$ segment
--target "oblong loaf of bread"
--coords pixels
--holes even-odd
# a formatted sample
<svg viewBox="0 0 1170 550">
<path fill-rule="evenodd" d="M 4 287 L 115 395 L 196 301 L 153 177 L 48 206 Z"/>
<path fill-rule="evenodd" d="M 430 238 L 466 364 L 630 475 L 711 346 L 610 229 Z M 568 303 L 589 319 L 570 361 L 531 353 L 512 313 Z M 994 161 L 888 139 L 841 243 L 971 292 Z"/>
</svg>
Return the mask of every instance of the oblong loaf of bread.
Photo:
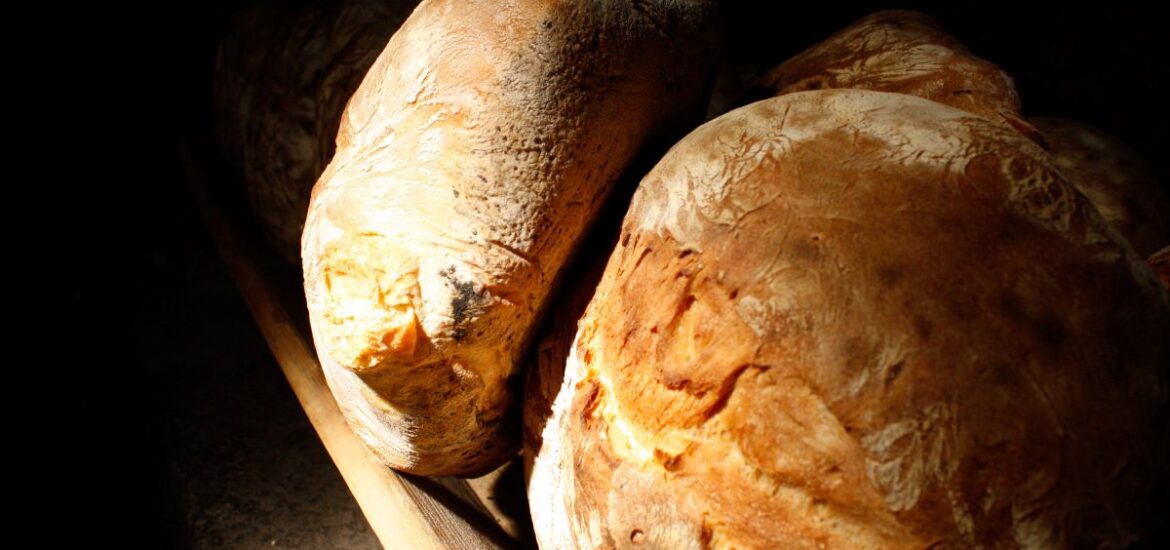
<svg viewBox="0 0 1170 550">
<path fill-rule="evenodd" d="M 1163 508 L 1167 487 L 1170 300 L 1146 263 L 1115 237 L 1092 207 L 1064 181 L 1041 147 L 1001 123 L 913 96 L 856 90 L 798 92 L 751 104 L 705 124 L 678 143 L 643 180 L 624 223 L 622 235 L 576 334 L 530 478 L 530 507 L 541 548 L 1002 548 L 1121 547 L 1140 539 Z"/>
<path fill-rule="evenodd" d="M 422 3 L 388 44 L 347 106 L 337 138 L 338 151 L 315 188 L 302 244 L 305 287 L 315 341 L 330 386 L 355 430 L 387 465 L 421 474 L 470 474 L 491 469 L 516 450 L 517 432 L 502 421 L 511 401 L 508 381 L 566 259 L 618 177 L 647 142 L 680 133 L 702 115 L 716 51 L 718 24 L 715 2 L 641 1 L 637 2 L 429 0 Z"/>
</svg>

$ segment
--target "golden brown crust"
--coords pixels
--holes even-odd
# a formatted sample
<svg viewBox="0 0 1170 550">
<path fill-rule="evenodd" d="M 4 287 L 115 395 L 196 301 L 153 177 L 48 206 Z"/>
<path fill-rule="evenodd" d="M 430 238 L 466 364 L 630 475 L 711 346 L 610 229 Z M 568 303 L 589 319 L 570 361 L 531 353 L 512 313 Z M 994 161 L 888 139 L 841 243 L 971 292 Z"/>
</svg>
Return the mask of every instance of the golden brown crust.
<svg viewBox="0 0 1170 550">
<path fill-rule="evenodd" d="M 875 13 L 861 19 L 773 69 L 760 78 L 745 96 L 748 101 L 805 90 L 853 88 L 907 94 L 932 100 L 1009 124 L 1031 138 L 1036 139 L 1036 131 L 1022 118 L 1020 100 L 1010 76 L 996 65 L 972 54 L 956 39 L 944 31 L 934 20 L 922 13 L 904 10 L 890 10 Z"/>
<path fill-rule="evenodd" d="M 1170 197 L 1153 171 L 1130 149 L 1114 137 L 1088 125 L 1058 118 L 1038 118 L 1030 120 L 1042 134 L 1056 164 L 1068 180 L 1089 200 L 1108 223 L 1130 242 L 1141 256 L 1145 257 L 1170 243 Z"/>
<path fill-rule="evenodd" d="M 515 450 L 515 437 L 504 429 L 505 412 L 512 401 L 506 386 L 550 290 L 568 256 L 621 172 L 648 139 L 675 132 L 701 114 L 714 51 L 714 3 L 667 1 L 616 3 L 524 0 L 507 2 L 437 0 L 423 2 L 390 42 L 348 105 L 338 132 L 338 152 L 316 187 L 303 240 L 305 284 L 315 339 L 337 400 L 368 444 L 391 466 L 423 474 L 466 474 L 493 468 Z"/>
<path fill-rule="evenodd" d="M 1143 260 L 1113 238 L 1091 206 L 1065 183 L 1041 148 L 1001 124 L 913 96 L 854 90 L 793 93 L 738 109 L 699 128 L 676 146 L 643 181 L 626 219 L 621 239 L 579 329 L 534 469 L 529 494 L 539 541 L 550 547 L 770 548 L 1087 547 L 1127 545 L 1149 527 L 1167 487 L 1170 302 Z"/>
</svg>

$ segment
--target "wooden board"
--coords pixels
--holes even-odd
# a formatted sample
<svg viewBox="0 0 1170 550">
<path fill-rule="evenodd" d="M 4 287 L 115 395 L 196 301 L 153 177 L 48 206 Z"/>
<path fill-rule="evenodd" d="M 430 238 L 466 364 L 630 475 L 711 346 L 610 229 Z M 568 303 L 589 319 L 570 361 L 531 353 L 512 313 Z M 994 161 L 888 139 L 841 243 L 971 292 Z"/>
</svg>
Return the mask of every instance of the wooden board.
<svg viewBox="0 0 1170 550">
<path fill-rule="evenodd" d="M 209 141 L 190 139 L 179 143 L 179 153 L 194 200 L 221 256 L 290 385 L 316 431 L 380 542 L 387 548 L 429 548 L 480 549 L 534 547 L 523 487 L 522 469 L 518 459 L 479 479 L 431 478 L 401 474 L 381 465 L 348 427 L 327 386 L 309 336 L 307 316 L 297 270 L 282 263 L 264 243 L 241 200 L 232 201 L 231 181 Z"/>
</svg>

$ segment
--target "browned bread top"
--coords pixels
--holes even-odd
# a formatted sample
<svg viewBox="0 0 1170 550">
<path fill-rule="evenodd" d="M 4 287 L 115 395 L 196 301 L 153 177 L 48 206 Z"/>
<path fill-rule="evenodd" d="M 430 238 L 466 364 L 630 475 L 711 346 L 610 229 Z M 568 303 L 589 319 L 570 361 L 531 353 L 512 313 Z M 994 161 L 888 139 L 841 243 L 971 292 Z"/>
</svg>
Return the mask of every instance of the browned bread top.
<svg viewBox="0 0 1170 550">
<path fill-rule="evenodd" d="M 804 90 L 851 88 L 907 94 L 925 98 L 1010 124 L 1032 138 L 1034 131 L 1021 117 L 1021 105 L 1011 77 L 996 65 L 972 54 L 956 39 L 945 31 L 930 17 L 916 11 L 890 10 L 875 13 L 861 19 L 771 70 L 758 80 L 744 99 L 753 100 Z"/>
<path fill-rule="evenodd" d="M 678 144 L 643 181 L 626 219 L 623 233 L 577 335 L 533 471 L 529 496 L 539 539 L 550 547 L 611 546 L 786 548 L 883 548 L 1124 545 L 1137 539 L 1156 514 L 1166 489 L 1170 304 L 1144 261 L 1114 239 L 1094 209 L 1064 181 L 1043 149 L 1002 124 L 914 96 L 855 90 L 793 93 L 740 108 L 701 127 Z"/>
</svg>

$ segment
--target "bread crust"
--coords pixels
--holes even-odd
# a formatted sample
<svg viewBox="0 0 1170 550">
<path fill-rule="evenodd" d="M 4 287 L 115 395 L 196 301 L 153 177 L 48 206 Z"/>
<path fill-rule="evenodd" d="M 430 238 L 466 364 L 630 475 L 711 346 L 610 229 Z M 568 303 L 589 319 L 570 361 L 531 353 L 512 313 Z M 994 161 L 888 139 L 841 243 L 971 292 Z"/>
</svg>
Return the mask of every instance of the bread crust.
<svg viewBox="0 0 1170 550">
<path fill-rule="evenodd" d="M 330 385 L 357 432 L 387 465 L 421 474 L 471 474 L 491 469 L 516 451 L 518 432 L 505 421 L 512 398 L 508 383 L 563 265 L 622 171 L 647 140 L 676 132 L 701 116 L 716 50 L 717 14 L 713 2 L 644 1 L 625 3 L 524 0 L 506 2 L 431 0 L 423 2 L 387 46 L 348 105 L 337 136 L 337 153 L 315 188 L 302 243 L 305 286 L 315 340 Z"/>
<path fill-rule="evenodd" d="M 1056 118 L 1035 118 L 1030 121 L 1042 134 L 1048 149 L 1056 164 L 1070 183 L 1088 199 L 1108 223 L 1132 244 L 1140 256 L 1148 256 L 1170 243 L 1170 200 L 1161 181 L 1134 151 L 1114 137 L 1089 125 L 1069 120 Z"/>
<path fill-rule="evenodd" d="M 622 236 L 570 348 L 563 385 L 542 397 L 553 404 L 530 478 L 530 506 L 541 547 L 818 548 L 1118 547 L 1137 541 L 1163 507 L 1167 487 L 1170 300 L 1146 263 L 1111 232 L 1093 208 L 1063 180 L 1043 149 L 1007 127 L 960 110 L 911 96 L 856 90 L 792 93 L 750 105 L 709 122 L 682 140 L 643 180 L 624 223 Z"/>
<path fill-rule="evenodd" d="M 793 92 L 820 89 L 863 89 L 904 94 L 922 97 L 1008 124 L 1033 139 L 1039 138 L 1037 132 L 1022 118 L 1020 100 L 1011 77 L 995 64 L 976 56 L 926 14 L 907 10 L 888 10 L 874 13 L 859 20 L 769 71 L 745 95 L 745 102 Z"/>
</svg>

